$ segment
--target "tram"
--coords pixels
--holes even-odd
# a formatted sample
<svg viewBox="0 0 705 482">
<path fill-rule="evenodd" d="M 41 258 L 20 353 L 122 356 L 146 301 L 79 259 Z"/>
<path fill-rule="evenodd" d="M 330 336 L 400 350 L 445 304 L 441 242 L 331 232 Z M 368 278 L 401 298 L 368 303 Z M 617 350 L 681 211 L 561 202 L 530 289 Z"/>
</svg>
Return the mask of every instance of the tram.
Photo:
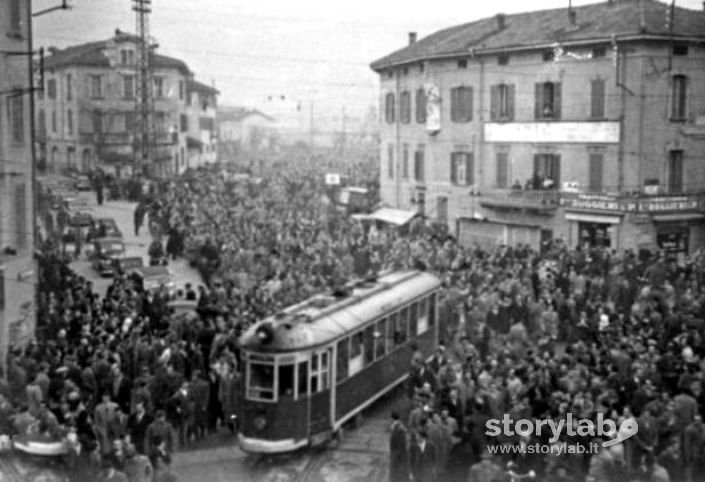
<svg viewBox="0 0 705 482">
<path fill-rule="evenodd" d="M 334 438 L 342 425 L 406 379 L 414 350 L 418 350 L 426 357 L 430 357 L 437 343 L 440 279 L 428 272 L 408 270 L 382 273 L 375 278 L 354 282 L 333 294 L 315 296 L 259 322 L 251 327 L 241 336 L 240 343 L 244 374 L 239 412 L 239 444 L 244 451 L 252 453 L 280 453 L 322 444 Z"/>
</svg>

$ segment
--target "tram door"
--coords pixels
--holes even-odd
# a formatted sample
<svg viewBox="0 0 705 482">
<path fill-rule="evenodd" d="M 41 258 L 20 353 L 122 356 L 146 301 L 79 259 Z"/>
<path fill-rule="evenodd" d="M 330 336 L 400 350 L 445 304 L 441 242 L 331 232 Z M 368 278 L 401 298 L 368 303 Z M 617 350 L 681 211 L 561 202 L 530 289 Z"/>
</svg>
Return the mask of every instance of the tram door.
<svg viewBox="0 0 705 482">
<path fill-rule="evenodd" d="M 328 348 L 326 349 L 312 352 L 310 361 L 309 388 L 310 392 L 309 401 L 309 434 L 310 440 L 313 445 L 324 441 L 328 438 L 332 426 L 331 415 L 331 359 L 332 349 Z"/>
</svg>

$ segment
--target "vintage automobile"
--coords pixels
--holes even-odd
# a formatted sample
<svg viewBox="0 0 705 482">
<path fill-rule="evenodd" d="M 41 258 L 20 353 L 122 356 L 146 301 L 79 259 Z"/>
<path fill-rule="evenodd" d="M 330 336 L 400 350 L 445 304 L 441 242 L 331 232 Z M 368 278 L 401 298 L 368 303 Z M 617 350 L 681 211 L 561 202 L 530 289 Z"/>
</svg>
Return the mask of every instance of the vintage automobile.
<svg viewBox="0 0 705 482">
<path fill-rule="evenodd" d="M 97 218 L 92 221 L 91 233 L 88 235 L 94 239 L 105 237 L 123 238 L 123 234 L 119 228 L 114 218 Z"/>
<path fill-rule="evenodd" d="M 155 291 L 161 288 L 162 285 L 166 287 L 170 295 L 175 294 L 176 288 L 171 271 L 165 266 L 143 266 L 129 270 L 129 277 L 133 282 L 137 289 L 145 291 Z"/>
<path fill-rule="evenodd" d="M 76 190 L 81 191 L 91 191 L 93 187 L 90 180 L 88 176 L 81 174 L 74 176 L 74 186 Z"/>
<path fill-rule="evenodd" d="M 93 240 L 92 267 L 103 276 L 112 276 L 114 273 L 114 261 L 125 256 L 125 244 L 121 238 L 113 237 L 101 237 Z"/>
</svg>

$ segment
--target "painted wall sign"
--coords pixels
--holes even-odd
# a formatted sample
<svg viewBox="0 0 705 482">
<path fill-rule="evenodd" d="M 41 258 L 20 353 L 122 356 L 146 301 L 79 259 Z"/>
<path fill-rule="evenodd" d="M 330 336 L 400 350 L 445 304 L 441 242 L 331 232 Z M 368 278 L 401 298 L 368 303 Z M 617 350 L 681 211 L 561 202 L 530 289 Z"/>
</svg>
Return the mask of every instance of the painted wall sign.
<svg viewBox="0 0 705 482">
<path fill-rule="evenodd" d="M 485 138 L 486 142 L 520 143 L 618 143 L 620 127 L 618 122 L 513 122 L 509 123 L 485 123 Z"/>
</svg>

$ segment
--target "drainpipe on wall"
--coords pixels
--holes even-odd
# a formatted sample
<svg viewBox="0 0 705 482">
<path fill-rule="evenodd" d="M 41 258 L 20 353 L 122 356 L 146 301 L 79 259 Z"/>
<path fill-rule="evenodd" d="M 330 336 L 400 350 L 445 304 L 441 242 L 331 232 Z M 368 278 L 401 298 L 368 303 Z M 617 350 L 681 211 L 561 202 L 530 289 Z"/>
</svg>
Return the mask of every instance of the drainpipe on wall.
<svg viewBox="0 0 705 482">
<path fill-rule="evenodd" d="M 484 102 L 485 98 L 484 94 L 485 90 L 485 77 L 484 62 L 482 58 L 479 59 L 480 68 L 479 91 L 480 91 L 479 100 L 479 116 L 478 120 L 479 128 L 479 137 L 478 152 L 474 154 L 477 165 L 476 171 L 479 173 L 473 184 L 477 185 L 478 189 L 474 190 L 475 191 L 479 190 L 479 186 L 482 184 L 484 173 L 484 150 L 485 146 L 484 137 Z M 475 144 L 475 136 L 473 136 L 473 144 Z M 473 151 L 475 151 L 475 146 L 473 146 Z M 473 216 L 475 214 L 473 208 Z"/>
</svg>

